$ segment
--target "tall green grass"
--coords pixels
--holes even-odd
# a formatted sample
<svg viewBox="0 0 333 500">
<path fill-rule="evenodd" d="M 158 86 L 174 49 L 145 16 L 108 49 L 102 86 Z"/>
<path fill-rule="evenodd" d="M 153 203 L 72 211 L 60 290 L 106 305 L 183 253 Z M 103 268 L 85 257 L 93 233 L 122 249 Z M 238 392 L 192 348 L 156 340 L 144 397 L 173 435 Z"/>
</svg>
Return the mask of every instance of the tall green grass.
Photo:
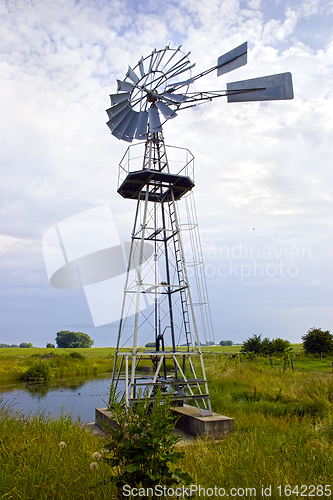
<svg viewBox="0 0 333 500">
<path fill-rule="evenodd" d="M 179 466 L 194 478 L 195 483 L 205 488 L 225 488 L 227 496 L 231 488 L 256 488 L 256 498 L 285 499 L 286 495 L 279 496 L 277 486 L 330 485 L 333 475 L 333 375 L 323 371 L 295 370 L 272 367 L 263 359 L 256 362 L 240 361 L 235 358 L 230 360 L 207 358 L 205 364 L 214 411 L 235 418 L 235 431 L 217 442 L 207 438 L 199 439 L 192 445 L 185 448 L 186 453 Z M 88 433 L 66 416 L 54 422 L 41 417 L 25 418 L 2 409 L 0 413 L 0 499 L 35 499 L 123 498 L 120 492 L 116 495 L 113 484 L 90 488 L 94 484 L 111 475 L 106 464 L 101 463 L 97 471 L 90 471 L 91 454 L 103 447 L 103 440 Z M 267 497 L 261 495 L 261 489 L 272 485 L 272 494 Z M 61 440 L 68 445 L 64 448 L 58 447 Z M 287 498 L 295 499 L 301 497 L 295 493 Z M 233 498 L 251 498 L 240 494 Z M 332 498 L 323 494 L 321 498 Z"/>
<path fill-rule="evenodd" d="M 25 417 L 20 414 L 12 412 L 9 408 L 0 403 L 0 499 L 36 500 L 81 499 L 93 498 L 100 499 L 108 499 L 115 498 L 115 487 L 110 483 L 103 487 L 96 484 L 108 477 L 109 471 L 108 467 L 102 463 L 96 472 L 90 469 L 93 453 L 102 449 L 103 442 L 100 438 L 81 427 L 78 422 L 73 422 L 69 416 L 63 416 L 56 420 L 50 420 L 42 415 L 31 417 Z"/>
<path fill-rule="evenodd" d="M 235 432 L 216 443 L 207 439 L 199 440 L 194 446 L 188 447 L 182 466 L 195 479 L 195 483 L 207 488 L 215 485 L 225 488 L 227 492 L 232 488 L 256 488 L 257 497 L 262 498 L 261 487 L 272 486 L 272 494 L 269 498 L 276 499 L 287 498 L 285 495 L 280 496 L 277 487 L 281 485 L 330 485 L 333 477 L 333 375 L 327 373 L 273 369 L 255 363 L 223 362 L 217 363 L 212 360 L 205 363 L 213 408 L 217 412 L 235 419 Z M 298 498 L 295 492 L 289 498 Z M 245 495 L 236 498 L 249 498 Z"/>
</svg>

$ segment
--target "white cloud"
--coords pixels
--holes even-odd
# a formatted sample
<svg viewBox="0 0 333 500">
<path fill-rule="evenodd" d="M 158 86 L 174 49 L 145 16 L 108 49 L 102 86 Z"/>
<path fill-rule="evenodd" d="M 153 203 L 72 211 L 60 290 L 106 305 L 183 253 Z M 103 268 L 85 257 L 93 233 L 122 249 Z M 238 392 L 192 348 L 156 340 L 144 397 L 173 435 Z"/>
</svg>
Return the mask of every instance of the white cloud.
<svg viewBox="0 0 333 500">
<path fill-rule="evenodd" d="M 309 313 L 308 304 L 329 288 L 329 254 L 321 251 L 330 248 L 332 164 L 332 37 L 315 50 L 297 32 L 299 24 L 304 19 L 309 22 L 331 9 L 330 2 L 305 1 L 288 8 L 281 6 L 280 16 L 270 14 L 264 1 L 252 0 L 246 4 L 234 0 L 186 1 L 166 1 L 162 7 L 155 2 L 57 2 L 57 12 L 11 12 L 3 15 L 0 66 L 0 155 L 2 182 L 0 187 L 1 249 L 6 249 L 2 263 L 5 278 L 2 283 L 2 297 L 10 297 L 10 311 L 20 311 L 14 323 L 3 310 L 7 332 L 14 332 L 21 323 L 44 346 L 43 333 L 39 323 L 36 291 L 35 313 L 27 316 L 22 302 L 34 290 L 44 289 L 45 310 L 43 325 L 50 321 L 55 332 L 65 323 L 75 323 L 70 316 L 86 314 L 84 296 L 72 295 L 73 307 L 64 307 L 63 291 L 48 290 L 41 252 L 41 235 L 55 223 L 88 209 L 110 202 L 121 237 L 127 240 L 132 228 L 134 204 L 116 194 L 118 166 L 127 146 L 111 136 L 105 124 L 107 116 L 104 110 L 109 106 L 108 94 L 116 91 L 116 78 L 124 78 L 129 63 L 132 67 L 155 48 L 182 43 L 184 51 L 191 51 L 190 61 L 196 62 L 195 74 L 213 66 L 220 55 L 248 39 L 249 43 L 248 65 L 216 80 L 215 72 L 196 82 L 196 89 L 212 90 L 225 88 L 225 82 L 288 71 L 293 73 L 295 96 L 293 101 L 265 103 L 228 104 L 221 99 L 192 110 L 184 111 L 164 128 L 166 143 L 190 148 L 196 159 L 196 199 L 204 247 L 231 245 L 241 242 L 256 245 L 311 246 L 313 259 L 302 266 L 290 292 L 284 281 L 274 281 L 274 301 L 255 308 L 256 314 L 250 314 L 249 297 L 253 293 L 260 303 L 261 294 L 269 293 L 271 280 L 252 281 L 252 292 L 235 276 L 225 279 L 209 279 L 216 325 L 221 325 L 217 339 L 233 324 L 234 314 L 244 313 L 244 319 L 238 321 L 243 336 L 249 336 L 246 320 L 251 319 L 251 328 L 260 328 L 260 316 L 266 317 L 264 336 L 280 326 L 296 340 L 303 296 L 310 324 L 301 326 L 308 328 L 317 323 L 326 329 L 331 326 L 320 321 L 320 314 L 329 321 L 330 314 L 317 304 Z M 286 298 L 290 301 L 285 324 L 279 323 Z M 225 298 L 225 315 L 220 316 L 222 294 Z"/>
</svg>

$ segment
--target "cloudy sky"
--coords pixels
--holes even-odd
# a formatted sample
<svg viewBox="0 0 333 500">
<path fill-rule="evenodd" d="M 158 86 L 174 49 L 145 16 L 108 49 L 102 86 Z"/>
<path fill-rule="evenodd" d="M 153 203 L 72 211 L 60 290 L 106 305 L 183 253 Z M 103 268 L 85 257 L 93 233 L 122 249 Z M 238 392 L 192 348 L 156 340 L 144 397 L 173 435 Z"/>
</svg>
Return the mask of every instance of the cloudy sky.
<svg viewBox="0 0 333 500">
<path fill-rule="evenodd" d="M 106 126 L 109 94 L 116 92 L 116 79 L 124 79 L 128 65 L 134 66 L 155 48 L 183 46 L 198 73 L 215 65 L 219 56 L 248 40 L 248 64 L 217 79 L 215 71 L 195 84 L 199 90 L 222 90 L 228 82 L 289 71 L 293 74 L 295 100 L 260 103 L 228 103 L 221 98 L 197 108 L 183 111 L 163 128 L 166 144 L 188 148 L 195 157 L 195 196 L 216 342 L 225 339 L 241 342 L 255 333 L 272 338 L 281 337 L 297 343 L 310 327 L 332 328 L 332 243 L 333 21 L 333 2 L 328 0 L 168 0 L 161 2 L 142 0 L 49 0 L 35 1 L 3 0 L 0 5 L 0 169 L 0 270 L 1 276 L 0 343 L 31 342 L 38 347 L 53 342 L 57 331 L 66 329 L 84 331 L 93 337 L 96 346 L 115 345 L 115 325 L 94 326 L 83 290 L 64 290 L 51 287 L 46 271 L 42 247 L 42 236 L 57 223 L 87 210 L 109 204 L 121 241 L 129 240 L 134 216 L 133 203 L 117 195 L 118 165 L 128 145 L 113 137 Z"/>
</svg>

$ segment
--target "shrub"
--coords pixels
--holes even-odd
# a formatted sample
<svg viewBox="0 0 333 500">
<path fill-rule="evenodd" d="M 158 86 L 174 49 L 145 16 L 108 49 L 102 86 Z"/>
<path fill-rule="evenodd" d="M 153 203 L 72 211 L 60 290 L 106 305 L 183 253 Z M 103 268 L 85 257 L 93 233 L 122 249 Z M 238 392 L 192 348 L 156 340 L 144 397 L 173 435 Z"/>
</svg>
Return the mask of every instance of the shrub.
<svg viewBox="0 0 333 500">
<path fill-rule="evenodd" d="M 31 364 L 25 373 L 23 377 L 24 379 L 33 380 L 46 380 L 50 378 L 51 376 L 51 369 L 49 364 L 46 360 L 40 359 L 38 359 Z"/>
<path fill-rule="evenodd" d="M 175 418 L 172 413 L 170 397 L 162 397 L 161 391 L 157 391 L 154 404 L 148 397 L 139 397 L 136 405 L 127 406 L 124 399 L 119 397 L 111 386 L 108 409 L 112 411 L 115 428 L 109 428 L 109 441 L 106 447 L 109 451 L 103 457 L 114 470 L 117 487 L 128 485 L 134 487 L 140 484 L 145 487 L 152 487 L 158 484 L 174 484 L 183 483 L 188 484 L 193 480 L 188 474 L 170 464 L 176 464 L 186 454 L 174 450 L 175 445 L 180 438 L 174 435 Z"/>
<path fill-rule="evenodd" d="M 254 335 L 242 343 L 241 353 L 262 354 L 287 354 L 292 348 L 290 343 L 288 340 L 284 340 L 280 338 L 276 338 L 271 341 L 267 337 L 261 340 L 261 335 L 255 335 Z"/>
<path fill-rule="evenodd" d="M 81 354 L 78 352 L 74 351 L 70 353 L 70 357 L 74 359 L 81 360 L 85 360 L 85 357 Z"/>
<path fill-rule="evenodd" d="M 327 353 L 333 350 L 333 337 L 330 333 L 330 331 L 322 331 L 321 328 L 310 328 L 307 333 L 301 337 L 303 342 L 303 348 L 306 353 L 314 354 Z"/>
</svg>

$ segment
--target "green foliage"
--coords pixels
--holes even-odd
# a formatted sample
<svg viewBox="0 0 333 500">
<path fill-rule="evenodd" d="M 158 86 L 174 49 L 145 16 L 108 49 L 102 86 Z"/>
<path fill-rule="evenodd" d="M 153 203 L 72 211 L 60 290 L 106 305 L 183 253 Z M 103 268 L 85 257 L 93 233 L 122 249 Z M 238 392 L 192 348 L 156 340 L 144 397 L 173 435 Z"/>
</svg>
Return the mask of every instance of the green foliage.
<svg viewBox="0 0 333 500">
<path fill-rule="evenodd" d="M 12 345 L 1 343 L 0 346 L 0 348 L 16 348 L 20 346 L 16 345 L 12 344 Z"/>
<path fill-rule="evenodd" d="M 20 344 L 19 347 L 22 348 L 33 348 L 33 344 L 31 343 L 24 343 L 24 342 Z"/>
<path fill-rule="evenodd" d="M 284 340 L 280 338 L 276 338 L 271 341 L 272 349 L 272 353 L 277 354 L 284 354 L 290 352 L 292 349 L 291 343 L 287 340 Z"/>
<path fill-rule="evenodd" d="M 81 354 L 78 352 L 74 351 L 70 353 L 70 357 L 74 359 L 81 360 L 85 360 L 85 357 Z"/>
<path fill-rule="evenodd" d="M 95 375 L 112 371 L 113 366 L 114 348 L 90 348 L 74 349 L 73 351 L 85 356 L 83 361 L 80 357 L 80 362 L 76 359 L 69 355 L 71 350 L 64 349 L 38 348 L 24 349 L 18 348 L 0 349 L 0 381 L 18 380 L 22 379 L 25 373 L 33 361 L 39 358 L 45 358 L 50 365 L 52 377 L 60 377 L 82 375 Z"/>
<path fill-rule="evenodd" d="M 61 331 L 57 333 L 56 338 L 57 348 L 88 348 L 92 346 L 94 342 L 88 334 L 80 332 Z"/>
<path fill-rule="evenodd" d="M 303 348 L 306 353 L 314 354 L 327 353 L 333 350 L 333 337 L 330 333 L 330 331 L 324 331 L 319 328 L 310 328 L 306 334 L 302 336 Z"/>
<path fill-rule="evenodd" d="M 150 343 L 146 343 L 145 346 L 147 348 L 155 348 L 156 346 L 156 342 L 148 342 Z"/>
<path fill-rule="evenodd" d="M 267 337 L 261 340 L 261 335 L 254 335 L 242 343 L 241 353 L 262 354 L 267 354 L 271 355 L 276 354 L 286 354 L 292 350 L 291 344 L 288 340 L 284 340 L 280 338 L 277 338 L 270 341 Z"/>
<path fill-rule="evenodd" d="M 162 399 L 161 391 L 156 392 L 154 404 L 147 396 L 139 398 L 138 403 L 129 407 L 125 404 L 125 399 L 120 397 L 111 386 L 109 408 L 112 412 L 116 427 L 109 429 L 109 441 L 105 447 L 110 451 L 103 457 L 113 469 L 116 483 L 118 487 L 128 484 L 133 487 L 140 485 L 147 487 L 152 487 L 158 484 L 175 484 L 182 483 L 189 484 L 192 480 L 190 476 L 175 466 L 179 459 L 184 457 L 184 452 L 175 451 L 174 446 L 180 438 L 174 436 L 175 418 L 172 413 L 170 396 Z"/>
<path fill-rule="evenodd" d="M 261 335 L 257 336 L 259 335 L 254 334 L 253 336 L 244 341 L 242 345 L 241 352 L 246 353 L 252 353 L 259 354 L 262 352 L 262 348 Z"/>
<path fill-rule="evenodd" d="M 48 380 L 51 376 L 51 368 L 49 364 L 46 360 L 42 359 L 38 359 L 31 364 L 25 373 L 23 377 L 24 379 L 33 380 Z"/>
<path fill-rule="evenodd" d="M 51 343 L 47 343 L 46 348 L 49 348 L 47 349 L 51 348 L 55 348 L 55 345 Z"/>
<path fill-rule="evenodd" d="M 233 344 L 234 343 L 230 340 L 221 340 L 220 342 L 220 346 L 232 346 Z"/>
</svg>

